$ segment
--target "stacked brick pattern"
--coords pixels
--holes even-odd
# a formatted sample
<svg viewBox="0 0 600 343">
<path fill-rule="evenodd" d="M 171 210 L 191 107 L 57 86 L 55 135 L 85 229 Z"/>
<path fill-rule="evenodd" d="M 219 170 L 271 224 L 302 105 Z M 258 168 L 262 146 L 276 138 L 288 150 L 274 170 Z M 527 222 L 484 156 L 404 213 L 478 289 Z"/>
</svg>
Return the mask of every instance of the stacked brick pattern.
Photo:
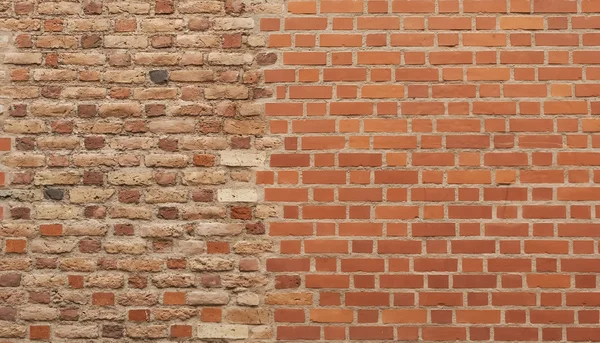
<svg viewBox="0 0 600 343">
<path fill-rule="evenodd" d="M 256 55 L 263 44 L 256 19 L 261 14 L 277 15 L 282 7 L 256 1 L 109 1 L 89 0 L 81 1 L 0 1 L 0 30 L 2 34 L 2 131 L 0 140 L 3 219 L 0 234 L 0 342 L 50 341 L 55 342 L 109 342 L 235 339 L 259 340 L 271 337 L 268 311 L 261 304 L 267 280 L 260 254 L 271 249 L 262 221 L 274 212 L 268 206 L 258 205 L 253 169 L 265 161 L 265 151 L 277 143 L 263 136 L 265 128 L 260 101 L 271 94 L 259 86 L 261 64 L 270 63 L 267 56 Z"/>
<path fill-rule="evenodd" d="M 270 169 L 259 174 L 258 182 L 265 185 L 265 200 L 283 205 L 283 218 L 271 221 L 268 230 L 280 254 L 267 260 L 267 269 L 273 276 L 276 288 L 265 300 L 273 306 L 277 340 L 374 341 L 600 341 L 597 244 L 600 190 L 599 118 L 600 64 L 600 2 L 593 0 L 412 0 L 374 1 L 287 1 L 286 16 L 261 19 L 260 29 L 269 34 L 268 47 L 278 54 L 278 66 L 265 70 L 264 82 L 274 85 L 276 100 L 265 104 L 270 134 L 284 139 L 284 149 L 269 156 Z"/>
<path fill-rule="evenodd" d="M 0 0 L 0 211 L 0 342 L 52 341 L 155 342 L 363 341 L 600 341 L 599 246 L 600 166 L 600 100 L 600 2 L 593 0 L 302 0 L 100 0 L 58 1 Z"/>
</svg>

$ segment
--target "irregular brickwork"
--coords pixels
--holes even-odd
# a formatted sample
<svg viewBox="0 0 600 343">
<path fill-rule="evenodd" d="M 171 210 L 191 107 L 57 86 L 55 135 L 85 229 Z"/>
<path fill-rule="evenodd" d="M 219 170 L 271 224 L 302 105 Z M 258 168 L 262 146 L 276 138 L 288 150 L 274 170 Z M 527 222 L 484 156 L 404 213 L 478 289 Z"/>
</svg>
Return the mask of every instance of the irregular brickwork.
<svg viewBox="0 0 600 343">
<path fill-rule="evenodd" d="M 0 231 L 0 341 L 19 342 L 31 340 L 121 342 L 159 340 L 260 340 L 270 338 L 269 313 L 262 303 L 267 280 L 262 254 L 272 248 L 265 236 L 263 220 L 275 212 L 269 207 L 258 203 L 260 194 L 255 188 L 254 168 L 264 165 L 266 150 L 277 146 L 277 140 L 263 137 L 262 100 L 272 94 L 260 86 L 260 67 L 271 62 L 259 52 L 265 43 L 257 27 L 260 15 L 279 15 L 282 3 L 234 0 L 220 1 L 114 1 L 86 0 L 82 1 L 0 1 L 0 41 L 3 78 L 0 95 L 2 109 L 0 143 L 0 179 L 3 216 Z"/>
<path fill-rule="evenodd" d="M 265 106 L 270 135 L 284 139 L 284 149 L 269 156 L 270 169 L 258 174 L 258 183 L 265 185 L 265 201 L 282 204 L 284 217 L 271 220 L 267 230 L 279 253 L 266 262 L 275 284 L 265 301 L 273 306 L 277 340 L 328 341 L 600 341 L 598 277 L 600 266 L 597 258 L 600 209 L 600 153 L 599 86 L 600 2 L 595 0 L 422 0 L 324 1 L 286 1 L 286 15 L 262 19 L 260 29 L 269 34 L 268 47 L 277 54 L 277 65 L 265 69 L 265 82 L 274 86 L 276 99 Z"/>
</svg>

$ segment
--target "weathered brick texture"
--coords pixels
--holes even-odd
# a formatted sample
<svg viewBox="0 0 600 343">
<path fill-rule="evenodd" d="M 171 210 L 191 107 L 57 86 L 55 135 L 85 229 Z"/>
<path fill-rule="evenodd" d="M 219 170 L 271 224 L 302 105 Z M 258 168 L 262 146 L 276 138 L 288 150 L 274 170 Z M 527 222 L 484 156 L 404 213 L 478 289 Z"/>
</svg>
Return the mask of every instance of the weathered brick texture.
<svg viewBox="0 0 600 343">
<path fill-rule="evenodd" d="M 599 243 L 600 221 L 600 99 L 600 0 L 79 0 L 70 1 L 0 0 L 0 342 L 118 342 L 427 341 L 600 341 Z"/>
<path fill-rule="evenodd" d="M 259 16 L 280 16 L 283 6 L 261 1 L 174 1 L 170 0 L 116 1 L 86 0 L 82 1 L 0 1 L 2 131 L 0 135 L 1 191 L 3 216 L 0 237 L 0 341 L 109 342 L 238 339 L 258 341 L 272 337 L 268 309 L 264 307 L 263 295 L 268 283 L 261 254 L 273 249 L 265 234 L 264 220 L 276 211 L 260 202 L 253 169 L 266 163 L 266 151 L 278 143 L 266 135 L 262 101 L 272 93 L 260 85 L 260 51 L 266 43 L 259 29 Z"/>
</svg>

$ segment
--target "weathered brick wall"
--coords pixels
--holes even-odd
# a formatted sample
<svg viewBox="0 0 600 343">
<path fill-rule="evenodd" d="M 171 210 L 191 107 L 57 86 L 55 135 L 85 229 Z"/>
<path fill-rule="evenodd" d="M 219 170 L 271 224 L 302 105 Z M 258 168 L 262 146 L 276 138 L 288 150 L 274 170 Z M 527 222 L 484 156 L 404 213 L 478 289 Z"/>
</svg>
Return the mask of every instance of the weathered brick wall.
<svg viewBox="0 0 600 343">
<path fill-rule="evenodd" d="M 272 93 L 259 85 L 261 64 L 268 63 L 268 58 L 257 53 L 265 45 L 256 21 L 262 15 L 279 15 L 283 6 L 262 1 L 174 1 L 170 0 L 118 1 L 87 0 L 83 1 L 0 1 L 1 59 L 4 73 L 0 94 L 2 99 L 1 170 L 3 220 L 0 233 L 0 342 L 19 342 L 31 340 L 116 342 L 221 338 L 258 340 L 271 337 L 268 310 L 261 305 L 267 281 L 260 253 L 270 249 L 263 222 L 273 211 L 267 206 L 258 204 L 253 168 L 264 163 L 266 150 L 278 144 L 266 136 L 260 103 Z"/>
<path fill-rule="evenodd" d="M 600 95 L 600 0 L 396 0 L 350 1 L 216 0 L 56 1 L 0 0 L 0 210 L 0 342 L 50 341 L 54 342 L 231 341 L 398 340 L 427 341 L 600 341 L 598 232 L 600 212 L 599 133 Z"/>
</svg>

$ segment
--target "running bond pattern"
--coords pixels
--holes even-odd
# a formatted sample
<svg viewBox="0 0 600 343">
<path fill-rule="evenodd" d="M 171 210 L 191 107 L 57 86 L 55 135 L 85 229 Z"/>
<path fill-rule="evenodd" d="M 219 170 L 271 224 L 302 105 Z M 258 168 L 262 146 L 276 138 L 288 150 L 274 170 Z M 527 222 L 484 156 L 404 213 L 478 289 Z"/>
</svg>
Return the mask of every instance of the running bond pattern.
<svg viewBox="0 0 600 343">
<path fill-rule="evenodd" d="M 258 52 L 265 43 L 259 31 L 257 17 L 281 15 L 282 6 L 264 1 L 201 1 L 143 0 L 23 1 L 0 1 L 0 59 L 2 63 L 0 155 L 0 179 L 3 216 L 0 229 L 0 342 L 117 342 L 243 340 L 258 342 L 271 337 L 268 310 L 261 304 L 267 281 L 262 253 L 271 249 L 262 220 L 275 213 L 269 206 L 259 205 L 253 169 L 265 162 L 265 151 L 279 144 L 266 136 L 261 101 L 272 93 L 259 85 L 261 65 L 272 62 Z"/>
<path fill-rule="evenodd" d="M 265 69 L 264 82 L 273 85 L 275 99 L 265 104 L 270 136 L 282 138 L 285 148 L 270 155 L 268 169 L 257 174 L 257 182 L 264 185 L 265 201 L 283 205 L 283 217 L 269 221 L 268 232 L 278 252 L 265 265 L 276 283 L 266 299 L 273 309 L 277 340 L 286 341 L 600 341 L 598 273 L 600 269 L 598 251 L 600 183 L 600 135 L 600 101 L 600 52 L 600 0 L 437 0 L 309 1 L 286 1 L 286 16 L 262 18 L 259 29 L 268 34 L 268 49 L 277 53 L 277 64 Z"/>
</svg>

